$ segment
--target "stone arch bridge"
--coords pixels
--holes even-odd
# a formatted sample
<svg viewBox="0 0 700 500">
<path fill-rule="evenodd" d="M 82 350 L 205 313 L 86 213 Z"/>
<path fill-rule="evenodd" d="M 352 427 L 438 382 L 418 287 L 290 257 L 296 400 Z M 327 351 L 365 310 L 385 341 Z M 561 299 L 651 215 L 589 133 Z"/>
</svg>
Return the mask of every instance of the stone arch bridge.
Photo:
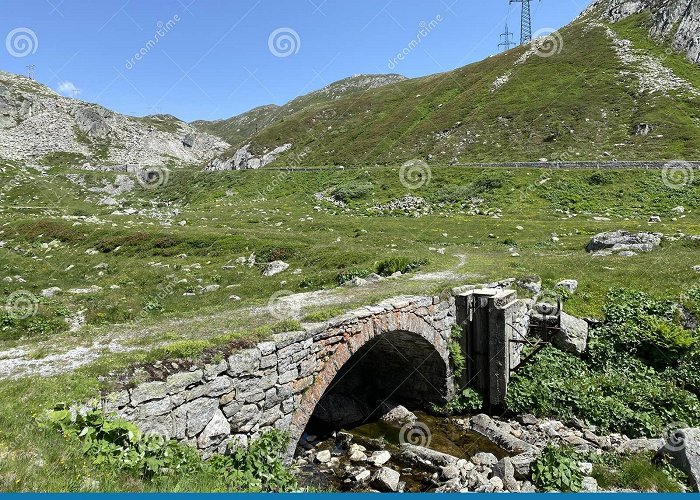
<svg viewBox="0 0 700 500">
<path fill-rule="evenodd" d="M 389 399 L 404 404 L 445 401 L 453 396 L 455 389 L 469 384 L 486 391 L 492 403 L 499 404 L 504 394 L 510 367 L 517 363 L 518 353 L 508 341 L 513 335 L 513 327 L 525 317 L 524 308 L 513 291 L 487 290 L 464 287 L 440 296 L 395 298 L 355 310 L 324 323 L 311 325 L 302 331 L 279 334 L 253 348 L 238 352 L 217 363 L 203 364 L 106 395 L 102 399 L 102 408 L 109 414 L 115 413 L 135 423 L 145 432 L 153 432 L 188 443 L 207 453 L 222 452 L 231 444 L 245 445 L 266 430 L 274 428 L 289 432 L 292 438 L 289 452 L 291 456 L 311 417 L 324 407 L 325 397 L 341 389 L 351 393 L 364 389 L 376 396 L 372 404 Z M 469 360 L 468 380 L 455 380 L 451 366 L 449 344 L 458 341 Z"/>
</svg>

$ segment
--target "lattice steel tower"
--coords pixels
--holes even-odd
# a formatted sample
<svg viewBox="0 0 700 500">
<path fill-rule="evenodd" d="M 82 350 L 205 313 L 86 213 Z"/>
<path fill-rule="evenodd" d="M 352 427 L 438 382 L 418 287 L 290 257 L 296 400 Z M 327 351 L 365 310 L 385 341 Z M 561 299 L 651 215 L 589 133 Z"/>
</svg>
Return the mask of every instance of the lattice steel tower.
<svg viewBox="0 0 700 500">
<path fill-rule="evenodd" d="M 500 50 L 502 46 L 504 51 L 508 51 L 511 47 L 516 45 L 512 38 L 513 37 L 513 33 L 509 31 L 507 23 L 506 25 L 504 33 L 500 35 L 501 39 L 500 43 L 498 45 Z"/>
<path fill-rule="evenodd" d="M 509 0 L 510 4 L 515 3 L 522 3 L 521 20 L 521 44 L 525 44 L 531 41 L 532 35 L 532 26 L 531 15 L 530 2 L 533 0 Z"/>
</svg>

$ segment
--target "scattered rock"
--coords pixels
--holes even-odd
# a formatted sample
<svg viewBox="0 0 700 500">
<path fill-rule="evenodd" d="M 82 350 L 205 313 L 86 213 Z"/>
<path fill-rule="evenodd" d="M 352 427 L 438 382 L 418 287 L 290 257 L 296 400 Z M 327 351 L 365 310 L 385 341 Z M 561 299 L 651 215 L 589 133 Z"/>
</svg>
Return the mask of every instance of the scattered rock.
<svg viewBox="0 0 700 500">
<path fill-rule="evenodd" d="M 514 477 L 519 480 L 524 480 L 529 478 L 531 474 L 531 469 L 532 463 L 536 461 L 537 457 L 537 452 L 532 452 L 528 453 L 522 453 L 509 458 L 513 469 Z"/>
<path fill-rule="evenodd" d="M 387 467 L 383 467 L 377 471 L 372 478 L 371 482 L 371 486 L 382 492 L 396 492 L 399 490 L 400 478 L 400 473 L 393 470 Z"/>
<path fill-rule="evenodd" d="M 556 288 L 565 290 L 570 293 L 576 292 L 578 285 L 578 281 L 573 279 L 567 279 L 563 280 L 556 284 Z"/>
<path fill-rule="evenodd" d="M 369 458 L 369 462 L 378 467 L 382 466 L 390 460 L 391 456 L 390 452 L 384 450 L 380 450 L 382 451 L 377 451 L 372 454 Z"/>
<path fill-rule="evenodd" d="M 316 461 L 324 464 L 330 462 L 331 458 L 331 452 L 328 450 L 324 450 L 319 452 L 316 454 Z"/>
<path fill-rule="evenodd" d="M 496 492 L 500 492 L 504 490 L 504 484 L 501 478 L 497 476 L 492 476 L 489 481 L 493 487 L 493 491 Z"/>
<path fill-rule="evenodd" d="M 587 347 L 589 328 L 588 323 L 581 319 L 572 316 L 564 312 L 561 312 L 561 332 L 559 332 L 551 339 L 554 346 L 562 350 L 570 353 L 579 355 L 584 353 Z"/>
<path fill-rule="evenodd" d="M 652 128 L 650 124 L 646 123 L 640 123 L 634 126 L 634 135 L 639 136 L 647 136 L 652 130 Z"/>
<path fill-rule="evenodd" d="M 646 232 L 632 233 L 620 230 L 612 232 L 601 233 L 593 237 L 587 246 L 587 252 L 597 252 L 607 250 L 614 253 L 626 251 L 649 252 L 655 249 L 660 245 L 663 234 L 659 233 L 650 233 Z"/>
<path fill-rule="evenodd" d="M 490 453 L 478 452 L 471 459 L 472 463 L 478 466 L 493 466 L 498 462 L 498 458 L 494 455 Z"/>
<path fill-rule="evenodd" d="M 447 481 L 456 478 L 460 476 L 460 471 L 459 467 L 455 464 L 449 464 L 449 465 L 442 467 L 440 472 L 440 476 L 442 479 Z"/>
<path fill-rule="evenodd" d="M 289 268 L 289 264 L 279 260 L 268 263 L 264 270 L 262 274 L 267 277 L 273 276 L 282 272 Z"/>
<path fill-rule="evenodd" d="M 494 476 L 500 478 L 502 482 L 502 487 L 511 492 L 519 491 L 519 487 L 515 475 L 515 469 L 510 458 L 507 457 L 500 460 L 493 466 L 492 471 Z"/>
<path fill-rule="evenodd" d="M 525 414 L 518 416 L 516 420 L 522 425 L 536 425 L 540 422 L 539 421 L 534 415 L 528 414 Z"/>
<path fill-rule="evenodd" d="M 579 464 L 579 468 L 582 473 L 586 476 L 590 476 L 592 474 L 593 470 L 593 463 L 587 462 L 583 462 Z"/>
<path fill-rule="evenodd" d="M 592 477 L 583 477 L 581 485 L 581 491 L 588 493 L 594 493 L 598 491 L 598 484 L 596 479 Z"/>
<path fill-rule="evenodd" d="M 52 298 L 53 297 L 59 293 L 62 292 L 62 289 L 58 287 L 53 287 L 42 290 L 41 293 L 42 297 L 48 298 Z"/>
<path fill-rule="evenodd" d="M 69 294 L 82 295 L 98 293 L 98 292 L 102 291 L 102 287 L 95 285 L 93 285 L 87 288 L 79 288 L 69 289 L 68 292 Z"/>
<path fill-rule="evenodd" d="M 402 427 L 407 424 L 412 425 L 417 421 L 417 416 L 404 407 L 404 406 L 389 402 L 384 402 L 379 411 L 383 413 L 379 419 L 383 422 L 398 427 Z"/>
<path fill-rule="evenodd" d="M 472 417 L 469 421 L 469 428 L 474 431 L 486 437 L 495 444 L 512 453 L 538 452 L 537 448 L 533 445 L 515 437 L 508 431 L 502 429 L 490 416 L 483 414 Z"/>
<path fill-rule="evenodd" d="M 358 449 L 353 450 L 352 448 L 351 448 L 349 456 L 349 460 L 352 462 L 363 462 L 367 461 L 367 455 L 362 450 Z M 356 446 L 358 445 L 353 445 Z"/>
<path fill-rule="evenodd" d="M 520 287 L 530 292 L 535 295 L 539 294 L 542 289 L 542 280 L 538 277 L 530 277 L 528 278 L 522 278 L 516 281 L 516 284 Z"/>
</svg>

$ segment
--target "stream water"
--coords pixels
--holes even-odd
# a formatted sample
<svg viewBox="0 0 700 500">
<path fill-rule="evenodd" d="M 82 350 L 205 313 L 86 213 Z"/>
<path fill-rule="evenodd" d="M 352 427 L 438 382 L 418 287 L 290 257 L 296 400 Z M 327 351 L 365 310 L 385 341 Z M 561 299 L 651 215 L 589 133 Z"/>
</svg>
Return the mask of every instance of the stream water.
<svg viewBox="0 0 700 500">
<path fill-rule="evenodd" d="M 509 454 L 481 435 L 465 430 L 454 424 L 447 418 L 434 416 L 421 412 L 414 412 L 420 422 L 413 433 L 410 429 L 402 429 L 380 421 L 368 422 L 346 430 L 353 437 L 352 442 L 364 446 L 368 457 L 374 451 L 385 450 L 391 453 L 391 459 L 383 466 L 391 468 L 401 473 L 401 481 L 405 482 L 404 492 L 420 492 L 431 491 L 438 486 L 433 471 L 416 467 L 406 462 L 400 454 L 400 446 L 403 442 L 421 446 L 443 453 L 468 460 L 478 452 L 486 452 L 494 454 L 499 459 Z M 313 447 L 300 452 L 296 458 L 300 459 L 298 476 L 301 486 L 312 489 L 328 491 L 367 490 L 368 486 L 354 484 L 346 480 L 348 468 L 364 467 L 373 472 L 378 468 L 368 462 L 358 463 L 351 462 L 346 454 L 339 451 L 334 436 L 323 429 L 310 427 L 306 433 L 313 438 L 313 433 L 318 432 L 312 441 Z M 330 463 L 322 464 L 313 461 L 314 455 L 323 450 L 330 450 L 334 458 Z"/>
</svg>

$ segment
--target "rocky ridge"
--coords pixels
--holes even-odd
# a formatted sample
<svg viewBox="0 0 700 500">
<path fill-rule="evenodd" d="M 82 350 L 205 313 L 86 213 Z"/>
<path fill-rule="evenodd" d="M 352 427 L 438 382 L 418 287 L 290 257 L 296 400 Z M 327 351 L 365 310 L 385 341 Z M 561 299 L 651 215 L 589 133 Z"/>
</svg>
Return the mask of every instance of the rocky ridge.
<svg viewBox="0 0 700 500">
<path fill-rule="evenodd" d="M 197 131 L 191 126 L 169 115 L 159 115 L 142 118 L 129 117 L 109 110 L 101 106 L 59 95 L 46 86 L 22 76 L 0 72 L 0 158 L 37 163 L 47 154 L 68 153 L 84 159 L 83 163 L 99 164 L 161 166 L 173 161 L 189 164 L 200 164 L 226 149 L 230 146 L 219 138 Z"/>
<path fill-rule="evenodd" d="M 617 22 L 635 14 L 645 11 L 651 12 L 652 18 L 652 25 L 650 29 L 650 35 L 654 38 L 661 40 L 670 40 L 674 49 L 685 54 L 690 61 L 700 65 L 700 3 L 696 0 L 596 0 L 586 12 L 600 12 L 601 17 L 606 21 Z"/>
</svg>

